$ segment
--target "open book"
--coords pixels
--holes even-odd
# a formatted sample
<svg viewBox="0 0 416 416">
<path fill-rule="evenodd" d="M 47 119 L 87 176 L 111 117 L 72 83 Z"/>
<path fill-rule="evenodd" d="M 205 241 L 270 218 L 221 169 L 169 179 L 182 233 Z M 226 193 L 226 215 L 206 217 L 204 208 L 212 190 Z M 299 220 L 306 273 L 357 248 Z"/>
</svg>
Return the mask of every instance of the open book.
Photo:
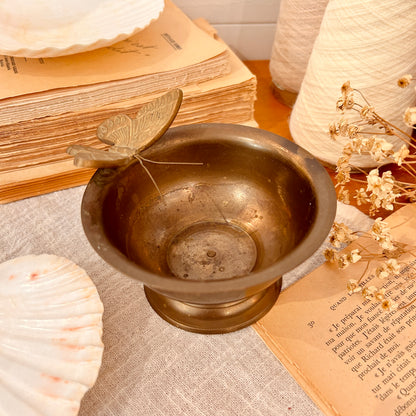
<svg viewBox="0 0 416 416">
<path fill-rule="evenodd" d="M 388 311 L 382 309 L 379 303 L 366 299 L 360 294 L 349 295 L 345 287 L 349 279 L 359 277 L 365 270 L 365 263 L 356 263 L 341 271 L 334 266 L 326 263 L 291 286 L 281 294 L 272 310 L 253 326 L 264 341 L 326 415 L 335 416 L 416 416 L 416 301 L 405 308 Z M 401 256 L 398 261 L 404 264 L 396 280 L 385 281 L 384 286 L 394 301 L 409 301 L 416 300 L 416 251 L 410 247 L 408 253 Z M 408 205 L 388 217 L 387 221 L 396 240 L 416 248 L 416 205 Z M 366 273 L 367 285 L 380 286 L 380 279 L 372 273 L 378 264 L 374 260 Z M 368 237 L 360 237 L 353 245 L 375 250 Z M 397 288 L 397 280 L 406 283 Z"/>
</svg>

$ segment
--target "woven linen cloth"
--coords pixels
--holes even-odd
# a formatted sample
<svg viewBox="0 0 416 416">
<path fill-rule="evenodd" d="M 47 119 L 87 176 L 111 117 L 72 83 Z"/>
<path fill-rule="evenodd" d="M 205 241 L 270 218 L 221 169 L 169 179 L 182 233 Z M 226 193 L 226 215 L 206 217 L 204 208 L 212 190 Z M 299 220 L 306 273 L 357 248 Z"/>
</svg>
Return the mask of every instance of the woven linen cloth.
<svg viewBox="0 0 416 416">
<path fill-rule="evenodd" d="M 319 416 L 321 412 L 263 342 L 252 327 L 225 335 L 205 335 L 190 333 L 172 326 L 159 317 L 148 304 L 141 283 L 116 271 L 102 260 L 91 247 L 83 232 L 80 215 L 80 204 L 85 187 L 81 186 L 7 204 L 0 206 L 0 262 L 23 255 L 47 253 L 66 257 L 85 269 L 95 283 L 104 306 L 103 325 L 104 355 L 97 382 L 83 398 L 79 416 L 159 416 L 232 416 L 290 416 Z M 368 229 L 372 221 L 355 208 L 338 203 L 337 219 L 355 229 Z M 324 260 L 320 249 L 312 258 L 285 276 L 283 280 L 286 287 L 318 266 Z"/>
</svg>

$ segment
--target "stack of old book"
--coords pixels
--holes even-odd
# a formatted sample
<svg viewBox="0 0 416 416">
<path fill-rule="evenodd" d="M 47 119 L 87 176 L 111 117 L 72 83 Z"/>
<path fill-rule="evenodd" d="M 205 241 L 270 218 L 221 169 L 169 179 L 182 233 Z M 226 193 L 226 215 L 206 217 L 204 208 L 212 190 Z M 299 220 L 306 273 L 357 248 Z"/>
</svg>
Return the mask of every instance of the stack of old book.
<svg viewBox="0 0 416 416">
<path fill-rule="evenodd" d="M 0 55 L 0 203 L 6 202 L 86 183 L 94 171 L 76 168 L 65 150 L 70 144 L 82 144 L 98 147 L 102 146 L 96 136 L 96 129 L 101 122 L 113 115 L 123 113 L 133 117 L 141 106 L 172 88 L 179 87 L 184 91 L 184 99 L 174 125 L 207 122 L 242 123 L 252 124 L 256 89 L 256 78 L 221 40 L 217 39 L 211 26 L 204 20 L 192 21 L 178 8 L 168 0 L 162 14 L 144 30 L 126 40 L 105 48 L 75 55 L 43 59 L 14 58 Z"/>
</svg>

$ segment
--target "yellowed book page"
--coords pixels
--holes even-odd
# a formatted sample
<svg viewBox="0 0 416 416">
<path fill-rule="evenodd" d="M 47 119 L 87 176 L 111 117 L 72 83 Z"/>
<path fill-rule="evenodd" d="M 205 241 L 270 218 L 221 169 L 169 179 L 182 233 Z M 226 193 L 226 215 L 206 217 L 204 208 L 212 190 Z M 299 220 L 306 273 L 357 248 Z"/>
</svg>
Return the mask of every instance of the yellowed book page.
<svg viewBox="0 0 416 416">
<path fill-rule="evenodd" d="M 15 172 L 15 175 L 7 182 L 7 176 L 0 175 L 0 204 L 3 204 L 26 198 L 40 195 L 85 184 L 87 183 L 95 171 L 94 169 L 82 169 L 75 167 L 71 161 L 64 161 L 51 164 L 34 167 Z"/>
<path fill-rule="evenodd" d="M 342 271 L 326 263 L 284 291 L 271 311 L 254 326 L 269 347 L 284 364 L 303 388 L 327 415 L 358 416 L 416 416 L 416 302 L 405 308 L 388 312 L 382 309 L 378 302 L 367 300 L 359 294 L 348 295 L 346 289 L 347 280 L 358 277 L 364 272 L 365 264 L 357 263 Z M 387 291 L 398 302 L 416 300 L 416 249 L 411 253 L 403 254 L 398 261 L 405 263 L 397 279 L 384 283 Z M 408 205 L 386 219 L 396 239 L 411 246 L 416 247 L 416 205 Z M 366 284 L 380 287 L 382 282 L 374 273 L 377 262 L 373 261 L 370 267 Z M 378 249 L 367 237 L 361 237 L 352 244 L 372 251 Z M 397 287 L 398 280 L 403 282 L 407 279 L 405 286 Z"/>
<path fill-rule="evenodd" d="M 122 79 L 175 70 L 207 60 L 225 51 L 226 46 L 198 28 L 186 15 L 169 0 L 167 0 L 165 8 L 160 17 L 143 30 L 126 40 L 111 46 L 80 54 L 53 58 L 37 59 L 15 58 L 0 55 L 0 99 L 59 88 L 93 84 L 114 80 Z"/>
<path fill-rule="evenodd" d="M 215 102 L 210 105 L 214 104 L 218 105 L 219 101 L 216 97 L 221 90 L 229 89 L 229 90 L 248 94 L 254 103 L 256 96 L 256 88 L 257 82 L 255 76 L 233 52 L 226 46 L 229 54 L 230 72 L 222 76 L 203 82 L 183 86 L 184 100 L 195 98 L 199 99 L 203 95 L 207 95 Z M 100 107 L 105 110 L 118 107 L 126 107 L 131 106 L 135 102 L 147 102 L 161 94 L 144 95 L 105 106 Z M 232 106 L 236 106 L 234 97 L 229 97 L 232 102 Z M 224 104 L 229 105 L 225 100 L 221 100 Z"/>
</svg>

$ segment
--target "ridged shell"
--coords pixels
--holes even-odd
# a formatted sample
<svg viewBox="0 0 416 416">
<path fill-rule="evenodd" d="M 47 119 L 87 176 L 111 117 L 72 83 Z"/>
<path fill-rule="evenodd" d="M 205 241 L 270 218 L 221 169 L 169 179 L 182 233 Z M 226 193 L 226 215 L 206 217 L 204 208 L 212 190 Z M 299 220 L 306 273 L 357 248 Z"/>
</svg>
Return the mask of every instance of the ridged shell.
<svg viewBox="0 0 416 416">
<path fill-rule="evenodd" d="M 45 254 L 19 257 L 0 264 L 0 415 L 15 416 L 59 416 L 77 415 L 82 397 L 95 382 L 100 368 L 103 350 L 102 335 L 102 319 L 103 307 L 95 286 L 85 271 L 66 258 Z"/>
<path fill-rule="evenodd" d="M 149 25 L 153 19 L 157 19 L 164 8 L 164 0 L 14 0 L 0 0 L 0 54 L 31 58 L 44 57 L 53 57 L 78 53 L 88 51 L 110 45 L 123 40 Z"/>
</svg>

